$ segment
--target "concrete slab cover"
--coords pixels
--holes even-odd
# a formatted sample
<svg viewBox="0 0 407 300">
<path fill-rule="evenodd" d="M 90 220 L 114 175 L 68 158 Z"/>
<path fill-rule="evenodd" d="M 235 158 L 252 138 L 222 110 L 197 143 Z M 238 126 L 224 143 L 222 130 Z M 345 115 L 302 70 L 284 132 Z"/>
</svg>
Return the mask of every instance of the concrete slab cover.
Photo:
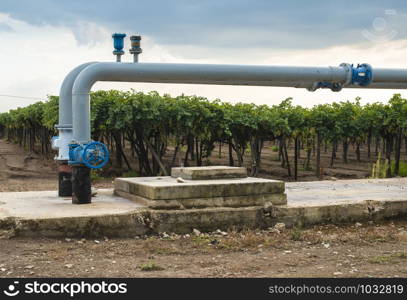
<svg viewBox="0 0 407 300">
<path fill-rule="evenodd" d="M 207 166 L 203 167 L 191 167 L 171 168 L 171 177 L 177 178 L 178 177 L 189 180 L 206 180 L 215 179 L 238 178 L 243 178 L 247 177 L 247 169 L 244 167 L 217 166 L 216 166 Z"/>
<path fill-rule="evenodd" d="M 121 191 L 153 200 L 185 199 L 198 198 L 225 197 L 250 195 L 267 194 L 284 193 L 284 182 L 282 181 L 250 177 L 244 178 L 209 180 L 191 180 L 180 183 L 174 177 L 148 177 L 126 178 L 115 178 L 115 190 Z"/>
</svg>

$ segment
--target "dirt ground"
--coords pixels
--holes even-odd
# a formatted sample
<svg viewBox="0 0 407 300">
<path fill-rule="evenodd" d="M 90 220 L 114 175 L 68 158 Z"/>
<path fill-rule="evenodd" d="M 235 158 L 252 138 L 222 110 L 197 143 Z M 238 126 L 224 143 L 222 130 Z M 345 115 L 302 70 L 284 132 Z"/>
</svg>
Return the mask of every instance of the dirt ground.
<svg viewBox="0 0 407 300">
<path fill-rule="evenodd" d="M 13 143 L 9 143 L 4 140 L 0 139 L 0 192 L 10 192 L 42 190 L 57 190 L 58 186 L 57 173 L 57 165 L 53 159 L 46 159 L 34 153 L 29 153 L 25 151 L 17 145 Z M 103 179 L 95 182 L 93 186 L 102 188 L 105 187 L 112 187 L 112 179 Z"/>
<path fill-rule="evenodd" d="M 239 232 L 233 231 L 184 235 L 169 235 L 123 239 L 82 240 L 78 239 L 36 239 L 11 237 L 8 232 L 0 232 L 0 277 L 127 277 L 388 277 L 407 277 L 407 220 L 377 224 L 373 223 L 343 225 L 339 226 L 328 225 L 302 229 L 271 228 L 263 231 L 250 230 Z M 26 153 L 16 145 L 0 140 L 0 191 L 57 190 L 55 161 L 43 159 L 36 155 Z M 338 178 L 365 178 L 369 172 L 369 162 L 357 163 L 351 159 L 349 165 L 341 165 L 338 161 L 337 168 L 325 171 Z M 259 176 L 284 179 L 286 171 L 280 167 L 276 158 L 277 154 L 266 147 L 263 163 L 263 171 Z M 96 180 L 94 187 L 111 187 L 112 179 Z M 315 179 L 311 171 L 300 171 L 302 181 Z M 227 158 L 224 147 L 221 159 L 213 157 L 213 163 L 220 163 Z M 327 162 L 330 154 L 325 154 L 322 159 Z"/>
<path fill-rule="evenodd" d="M 168 235 L 127 239 L 104 239 L 98 240 L 9 238 L 5 232 L 0 241 L 0 277 L 166 277 L 407 277 L 407 221 L 399 221 L 394 223 L 372 224 L 356 224 L 339 226 L 327 225 L 304 229 L 271 228 L 263 231 L 219 232 L 208 234 Z"/>
</svg>

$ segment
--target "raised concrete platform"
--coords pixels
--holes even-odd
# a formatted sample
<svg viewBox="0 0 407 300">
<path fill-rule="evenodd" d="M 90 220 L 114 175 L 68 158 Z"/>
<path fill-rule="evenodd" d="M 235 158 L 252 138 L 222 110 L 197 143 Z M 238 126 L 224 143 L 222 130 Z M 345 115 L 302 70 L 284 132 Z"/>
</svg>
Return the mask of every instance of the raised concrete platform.
<svg viewBox="0 0 407 300">
<path fill-rule="evenodd" d="M 247 169 L 244 167 L 217 166 L 206 166 L 204 167 L 188 167 L 172 168 L 171 173 L 171 177 L 177 178 L 178 177 L 189 180 L 211 180 L 233 178 L 243 178 L 247 177 Z"/>
<path fill-rule="evenodd" d="M 279 194 L 284 193 L 284 182 L 281 181 L 250 177 L 234 179 L 202 180 L 195 180 L 179 182 L 174 178 L 168 176 L 166 177 L 147 177 L 125 178 L 115 178 L 115 190 L 121 191 L 153 200 L 163 200 L 205 198 L 220 197 L 243 196 L 269 194 Z"/>
<path fill-rule="evenodd" d="M 287 203 L 286 194 L 284 194 L 285 184 L 283 181 L 247 177 L 247 173 L 246 168 L 221 166 L 210 166 L 208 167 L 192 167 L 172 168 L 172 176 L 158 177 L 120 178 L 115 179 L 114 190 L 115 194 L 136 202 L 153 209 L 187 209 L 221 207 L 242 207 L 272 205 L 282 205 Z"/>
<path fill-rule="evenodd" d="M 198 209 L 168 210 L 156 210 L 130 200 L 113 195 L 113 190 L 100 190 L 90 205 L 72 205 L 69 199 L 58 198 L 56 191 L 39 192 L 0 193 L 0 229 L 12 231 L 16 236 L 130 236 L 163 232 L 190 233 L 194 227 L 203 231 L 221 229 L 251 227 L 258 227 L 262 228 L 272 226 L 277 222 L 284 222 L 288 226 L 299 226 L 320 223 L 337 223 L 398 218 L 407 216 L 407 178 L 397 178 L 393 179 L 329 181 L 297 183 L 286 183 L 286 190 L 288 201 L 287 205 L 273 205 L 242 207 L 218 207 Z"/>
</svg>

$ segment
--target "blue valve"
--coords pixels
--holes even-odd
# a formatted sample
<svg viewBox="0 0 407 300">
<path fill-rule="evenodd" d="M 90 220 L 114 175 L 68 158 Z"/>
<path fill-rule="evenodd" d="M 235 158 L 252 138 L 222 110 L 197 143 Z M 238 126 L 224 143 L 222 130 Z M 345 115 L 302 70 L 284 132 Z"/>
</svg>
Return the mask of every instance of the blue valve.
<svg viewBox="0 0 407 300">
<path fill-rule="evenodd" d="M 116 52 L 125 53 L 123 52 L 124 44 L 124 39 L 126 36 L 126 34 L 122 33 L 114 33 L 112 36 L 114 43 L 114 52 Z M 118 53 L 113 53 L 116 54 Z"/>
<path fill-rule="evenodd" d="M 100 142 L 91 142 L 84 147 L 82 154 L 82 160 L 87 167 L 94 169 L 100 168 L 104 167 L 107 163 L 109 159 L 109 152 L 105 144 L 104 144 Z"/>
<path fill-rule="evenodd" d="M 107 163 L 109 159 L 109 152 L 107 148 L 103 143 L 99 142 L 91 142 L 85 145 L 73 144 L 69 144 L 69 165 L 84 165 L 92 169 L 98 169 L 104 167 Z"/>
<path fill-rule="evenodd" d="M 121 57 L 124 53 L 123 49 L 124 47 L 124 37 L 127 35 L 123 33 L 114 33 L 112 36 L 114 44 L 114 49 L 113 54 L 116 55 L 116 60 L 117 62 L 121 62 Z"/>
<path fill-rule="evenodd" d="M 352 66 L 352 84 L 353 84 L 361 86 L 367 86 L 371 83 L 373 74 L 372 67 L 368 64 L 358 64 L 356 68 Z"/>
</svg>

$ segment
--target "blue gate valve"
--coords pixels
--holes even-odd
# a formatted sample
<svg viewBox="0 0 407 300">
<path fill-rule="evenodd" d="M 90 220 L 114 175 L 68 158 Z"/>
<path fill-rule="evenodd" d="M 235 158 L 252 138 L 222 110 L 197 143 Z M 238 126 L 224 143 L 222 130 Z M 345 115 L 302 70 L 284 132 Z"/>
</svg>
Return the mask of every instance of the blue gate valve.
<svg viewBox="0 0 407 300">
<path fill-rule="evenodd" d="M 368 64 L 358 64 L 356 68 L 354 66 L 352 69 L 352 84 L 358 85 L 361 86 L 367 86 L 371 83 L 373 75 L 372 67 Z"/>
<path fill-rule="evenodd" d="M 93 141 L 87 144 L 82 145 L 76 144 L 69 144 L 69 165 L 84 165 L 89 168 L 94 169 L 98 169 L 104 167 L 107 163 L 109 159 L 109 152 L 105 144 L 98 142 Z"/>
</svg>

